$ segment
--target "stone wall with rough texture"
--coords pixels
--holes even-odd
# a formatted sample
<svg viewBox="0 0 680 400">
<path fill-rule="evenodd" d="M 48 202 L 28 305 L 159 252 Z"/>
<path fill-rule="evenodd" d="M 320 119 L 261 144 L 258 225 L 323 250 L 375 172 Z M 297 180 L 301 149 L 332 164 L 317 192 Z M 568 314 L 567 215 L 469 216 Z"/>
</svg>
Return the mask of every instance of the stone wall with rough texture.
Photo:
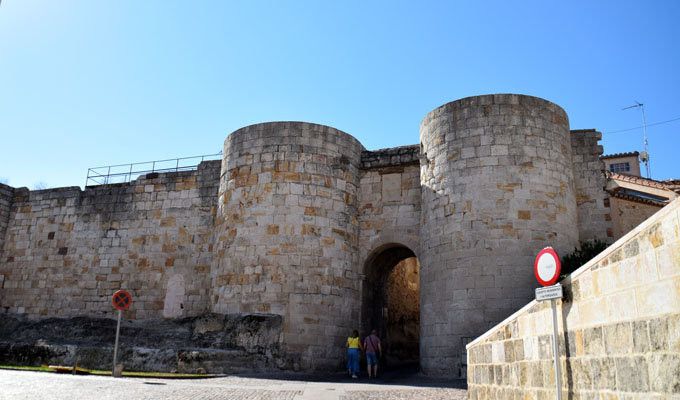
<svg viewBox="0 0 680 400">
<path fill-rule="evenodd" d="M 397 148 L 362 153 L 363 168 L 360 177 L 359 210 L 358 209 L 360 254 L 361 261 L 367 260 L 372 253 L 389 244 L 396 243 L 406 246 L 416 253 L 419 251 L 420 220 L 421 210 L 421 196 L 419 154 L 418 146 L 406 146 Z M 372 267 L 368 264 L 365 268 Z M 364 274 L 369 272 L 364 270 Z"/>
<path fill-rule="evenodd" d="M 421 138 L 424 159 L 421 165 L 422 213 L 420 262 L 421 266 L 421 368 L 428 374 L 464 377 L 462 354 L 464 341 L 479 334 L 511 314 L 532 297 L 532 275 L 526 265 L 531 265 L 536 252 L 549 244 L 559 250 L 570 250 L 577 244 L 576 205 L 573 189 L 571 146 L 567 115 L 560 107 L 543 99 L 519 95 L 489 95 L 462 99 L 437 108 L 426 116 L 421 125 Z"/>
<path fill-rule="evenodd" d="M 219 169 L 219 162 L 203 162 L 196 171 L 162 174 L 150 174 L 128 184 L 106 185 L 91 187 L 83 191 L 76 187 L 32 191 L 15 189 L 0 274 L 5 277 L 0 306 L 4 311 L 33 317 L 86 315 L 93 316 L 113 316 L 110 297 L 116 289 L 125 288 L 134 295 L 134 306 L 126 314 L 126 318 L 141 319 L 198 315 L 210 310 L 209 293 L 213 238 L 213 217 L 215 210 Z M 174 281 L 174 289 L 168 290 L 168 281 Z"/>
<path fill-rule="evenodd" d="M 359 320 L 360 292 L 357 265 L 359 226 L 357 219 L 359 176 L 363 146 L 352 136 L 330 127 L 302 122 L 276 122 L 248 126 L 229 135 L 225 142 L 216 233 L 215 261 L 212 272 L 215 311 L 222 313 L 268 312 L 284 316 L 283 331 L 286 352 L 300 355 L 299 369 L 310 370 L 340 367 L 344 358 L 344 341 Z"/>
<path fill-rule="evenodd" d="M 635 400 L 676 398 L 680 393 L 680 200 L 675 200 L 568 277 L 562 282 L 566 298 L 557 302 L 562 384 L 564 398 L 584 399 L 605 398 L 622 398 Z M 552 344 L 552 320 L 549 302 L 531 302 L 519 311 L 468 345 L 468 399 L 544 399 L 555 398 Z"/>
<path fill-rule="evenodd" d="M 5 238 L 9 221 L 11 207 L 13 202 L 14 188 L 4 184 L 0 184 L 0 264 L 2 263 Z M 3 277 L 0 275 L 0 288 L 2 288 Z"/>
<path fill-rule="evenodd" d="M 605 164 L 600 158 L 604 150 L 599 142 L 603 134 L 593 129 L 586 130 L 571 130 L 572 164 L 577 205 L 579 238 L 581 242 L 597 239 L 610 243 L 614 240 L 611 219 L 609 194 L 604 190 L 606 185 Z"/>
<path fill-rule="evenodd" d="M 612 223 L 613 239 L 618 239 L 660 210 L 661 206 L 623 199 L 611 196 L 610 201 Z"/>
<path fill-rule="evenodd" d="M 118 360 L 129 371 L 169 372 L 173 371 L 193 373 L 200 369 L 210 374 L 243 373 L 258 371 L 268 371 L 289 367 L 289 362 L 280 349 L 282 316 L 269 314 L 247 315 L 222 315 L 207 313 L 199 316 L 168 319 L 121 320 Z M 46 318 L 38 321 L 17 315 L 3 315 L 0 325 L 0 362 L 4 365 L 54 365 L 71 366 L 76 364 L 80 367 L 104 370 L 111 370 L 116 327 L 115 319 L 94 317 Z"/>
<path fill-rule="evenodd" d="M 362 152 L 361 157 L 362 169 L 368 170 L 377 168 L 405 166 L 413 164 L 418 165 L 420 160 L 420 149 L 419 145 L 408 145 L 392 148 L 388 148 Z"/>
<path fill-rule="evenodd" d="M 399 262 L 394 268 L 387 278 L 387 331 L 383 338 L 385 354 L 389 359 L 389 364 L 418 361 L 419 349 L 420 307 L 419 308 L 420 287 L 419 266 L 417 258 L 413 257 Z"/>
</svg>

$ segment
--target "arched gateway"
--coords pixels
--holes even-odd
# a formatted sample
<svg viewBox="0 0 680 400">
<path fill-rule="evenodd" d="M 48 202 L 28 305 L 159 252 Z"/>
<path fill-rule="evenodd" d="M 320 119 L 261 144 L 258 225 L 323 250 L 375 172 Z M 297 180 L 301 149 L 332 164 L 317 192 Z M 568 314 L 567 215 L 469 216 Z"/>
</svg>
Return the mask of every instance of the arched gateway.
<svg viewBox="0 0 680 400">
<path fill-rule="evenodd" d="M 380 247 L 371 254 L 364 264 L 364 280 L 362 286 L 362 330 L 367 334 L 376 329 L 383 342 L 383 365 L 389 368 L 419 364 L 420 287 L 419 264 L 416 254 L 406 246 L 394 242 Z"/>
</svg>

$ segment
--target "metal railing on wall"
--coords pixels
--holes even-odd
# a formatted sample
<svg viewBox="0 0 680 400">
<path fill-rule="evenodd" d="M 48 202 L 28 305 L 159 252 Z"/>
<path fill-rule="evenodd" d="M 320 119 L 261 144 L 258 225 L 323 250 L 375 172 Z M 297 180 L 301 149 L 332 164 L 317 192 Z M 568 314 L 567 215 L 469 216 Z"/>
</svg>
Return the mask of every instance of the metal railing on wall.
<svg viewBox="0 0 680 400">
<path fill-rule="evenodd" d="M 195 170 L 201 162 L 213 160 L 221 160 L 222 156 L 222 152 L 214 154 L 186 157 L 171 159 L 105 166 L 88 168 L 85 187 L 90 186 L 129 182 L 142 175 L 153 173 L 188 171 Z"/>
</svg>

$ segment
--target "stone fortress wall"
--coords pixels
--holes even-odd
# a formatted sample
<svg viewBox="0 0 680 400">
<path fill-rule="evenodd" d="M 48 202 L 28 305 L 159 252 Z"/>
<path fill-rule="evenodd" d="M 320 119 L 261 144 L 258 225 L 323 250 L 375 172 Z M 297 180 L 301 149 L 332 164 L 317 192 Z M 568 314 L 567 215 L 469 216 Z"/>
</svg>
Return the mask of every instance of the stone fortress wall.
<svg viewBox="0 0 680 400">
<path fill-rule="evenodd" d="M 566 112 L 551 102 L 523 95 L 487 95 L 463 99 L 444 105 L 427 115 L 421 126 L 421 144 L 367 152 L 355 138 L 332 127 L 300 122 L 263 123 L 242 128 L 226 137 L 223 162 L 203 162 L 196 171 L 147 175 L 127 184 L 31 191 L 0 186 L 0 243 L 4 240 L 0 262 L 0 311 L 29 317 L 112 316 L 110 294 L 118 288 L 132 290 L 136 302 L 125 317 L 142 320 L 196 316 L 210 312 L 225 314 L 275 314 L 283 317 L 280 345 L 302 370 L 334 369 L 342 364 L 345 337 L 351 329 L 369 327 L 375 292 L 380 277 L 405 258 L 418 257 L 420 268 L 420 363 L 426 374 L 464 377 L 463 344 L 507 316 L 532 297 L 531 260 L 539 249 L 549 244 L 566 253 L 584 238 L 607 239 L 610 224 L 602 171 L 598 132 L 570 132 Z M 4 203 L 11 203 L 7 227 L 3 228 Z"/>
<path fill-rule="evenodd" d="M 95 186 L 82 191 L 77 187 L 31 191 L 17 188 L 14 192 L 10 222 L 6 232 L 0 272 L 4 282 L 0 294 L 0 306 L 5 312 L 40 317 L 87 315 L 92 316 L 112 316 L 114 311 L 110 303 L 110 296 L 116 289 L 125 288 L 134 292 L 134 307 L 125 313 L 126 318 L 141 319 L 199 315 L 210 310 L 209 304 L 213 222 L 220 162 L 206 162 L 196 171 L 152 175 L 129 184 Z"/>
</svg>

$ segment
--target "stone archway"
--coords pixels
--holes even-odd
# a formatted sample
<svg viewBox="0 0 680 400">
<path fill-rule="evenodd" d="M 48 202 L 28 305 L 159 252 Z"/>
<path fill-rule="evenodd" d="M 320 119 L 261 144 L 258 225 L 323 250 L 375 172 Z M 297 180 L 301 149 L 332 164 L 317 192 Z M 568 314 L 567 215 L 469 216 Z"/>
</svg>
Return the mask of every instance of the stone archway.
<svg viewBox="0 0 680 400">
<path fill-rule="evenodd" d="M 419 362 L 419 341 L 420 319 L 419 299 L 420 293 L 420 277 L 419 264 L 416 254 L 409 248 L 401 244 L 391 243 L 382 246 L 372 252 L 364 266 L 365 273 L 362 291 L 362 334 L 368 334 L 373 329 L 378 330 L 384 345 L 384 366 L 389 368 L 405 366 L 416 366 Z"/>
</svg>

